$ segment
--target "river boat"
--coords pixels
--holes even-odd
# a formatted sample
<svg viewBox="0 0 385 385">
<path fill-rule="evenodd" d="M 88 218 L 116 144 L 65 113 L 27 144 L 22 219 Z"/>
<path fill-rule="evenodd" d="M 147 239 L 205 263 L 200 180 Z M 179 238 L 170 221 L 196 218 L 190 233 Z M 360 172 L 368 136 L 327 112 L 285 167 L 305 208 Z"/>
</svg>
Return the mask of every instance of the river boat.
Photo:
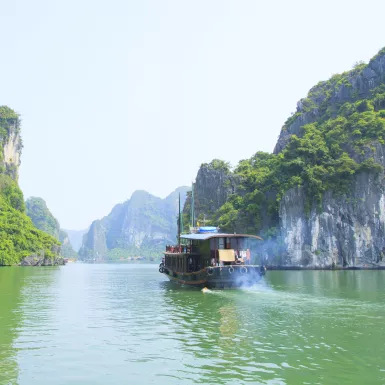
<svg viewBox="0 0 385 385">
<path fill-rule="evenodd" d="M 200 227 L 187 234 L 180 234 L 181 243 L 175 246 L 167 246 L 161 263 L 158 270 L 171 280 L 180 284 L 212 289 L 219 289 L 234 288 L 254 285 L 264 276 L 266 270 L 264 266 L 251 264 L 252 256 L 250 250 L 255 241 L 262 241 L 260 237 L 253 235 L 220 233 L 217 228 Z"/>
<path fill-rule="evenodd" d="M 213 289 L 220 289 L 241 287 L 256 284 L 265 274 L 266 270 L 265 266 L 252 264 L 255 259 L 251 252 L 254 248 L 256 242 L 260 242 L 263 239 L 255 235 L 221 233 L 217 227 L 207 226 L 200 227 L 195 219 L 194 204 L 194 184 L 191 195 L 191 225 L 189 234 L 183 233 L 183 223 L 181 213 L 180 194 L 179 198 L 178 233 L 178 244 L 174 246 L 170 245 L 166 246 L 166 250 L 159 266 L 159 272 L 165 274 L 170 280 L 180 284 Z"/>
</svg>

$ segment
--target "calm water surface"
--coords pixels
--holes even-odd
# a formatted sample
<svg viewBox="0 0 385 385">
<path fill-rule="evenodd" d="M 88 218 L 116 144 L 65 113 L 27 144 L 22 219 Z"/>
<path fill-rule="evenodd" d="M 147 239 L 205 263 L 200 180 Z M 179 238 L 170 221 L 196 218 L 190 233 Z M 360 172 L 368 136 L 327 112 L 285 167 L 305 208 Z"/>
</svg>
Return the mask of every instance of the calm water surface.
<svg viewBox="0 0 385 385">
<path fill-rule="evenodd" d="M 70 264 L 64 267 L 46 268 L 0 268 L 0 384 L 40 385 L 81 384 L 277 384 L 385 384 L 385 271 L 342 271 L 338 272 L 304 271 L 268 272 L 263 283 L 249 290 L 217 291 L 204 294 L 198 290 L 175 286 L 158 273 L 156 265 L 98 265 Z"/>
</svg>

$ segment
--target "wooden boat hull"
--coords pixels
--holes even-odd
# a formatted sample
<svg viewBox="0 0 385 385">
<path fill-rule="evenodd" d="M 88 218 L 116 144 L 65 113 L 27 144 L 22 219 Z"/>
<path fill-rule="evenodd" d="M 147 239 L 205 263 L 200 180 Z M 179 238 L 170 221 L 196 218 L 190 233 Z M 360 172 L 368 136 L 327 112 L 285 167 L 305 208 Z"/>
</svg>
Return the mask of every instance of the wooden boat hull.
<svg viewBox="0 0 385 385">
<path fill-rule="evenodd" d="M 171 281 L 184 285 L 203 288 L 204 287 L 211 289 L 225 289 L 251 286 L 260 281 L 265 273 L 265 269 L 257 265 L 242 265 L 240 266 L 224 266 L 208 267 L 196 272 L 186 273 L 177 272 L 164 267 L 160 266 L 160 272 L 164 273 Z"/>
</svg>

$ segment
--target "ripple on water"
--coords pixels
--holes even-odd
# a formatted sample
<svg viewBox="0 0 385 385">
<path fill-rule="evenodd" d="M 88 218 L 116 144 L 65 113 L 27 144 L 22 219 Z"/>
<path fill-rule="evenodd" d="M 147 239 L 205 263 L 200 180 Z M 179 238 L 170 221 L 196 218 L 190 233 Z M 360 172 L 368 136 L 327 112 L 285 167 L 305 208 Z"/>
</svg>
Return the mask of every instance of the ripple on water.
<svg viewBox="0 0 385 385">
<path fill-rule="evenodd" d="M 0 384 L 3 379 L 20 385 L 93 384 L 149 383 L 164 384 L 280 384 L 315 383 L 330 384 L 353 383 L 383 383 L 385 374 L 382 358 L 385 354 L 383 321 L 385 314 L 384 295 L 361 294 L 356 285 L 380 288 L 385 275 L 323 275 L 313 271 L 296 274 L 292 272 L 270 272 L 260 284 L 248 289 L 202 292 L 198 290 L 179 287 L 164 281 L 154 265 L 85 265 L 75 264 L 53 269 L 21 269 L 23 276 L 13 279 L 13 285 L 19 285 L 7 308 L 0 307 L 0 323 L 5 319 L 0 337 L 0 357 L 4 369 L 0 374 Z M 4 298 L 0 291 L 0 304 L 4 303 Z"/>
</svg>

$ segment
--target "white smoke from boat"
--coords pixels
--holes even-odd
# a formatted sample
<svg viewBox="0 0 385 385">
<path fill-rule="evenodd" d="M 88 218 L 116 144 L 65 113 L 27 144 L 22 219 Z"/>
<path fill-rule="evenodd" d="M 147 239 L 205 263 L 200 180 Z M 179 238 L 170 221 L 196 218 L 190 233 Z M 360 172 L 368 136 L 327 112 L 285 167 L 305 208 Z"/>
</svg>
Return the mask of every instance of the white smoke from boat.
<svg viewBox="0 0 385 385">
<path fill-rule="evenodd" d="M 260 271 L 260 268 L 252 265 L 243 265 L 241 266 L 237 266 L 234 270 L 233 275 L 233 279 L 235 282 L 235 286 L 242 288 L 260 284 L 260 282 L 264 280 L 264 278 Z"/>
<path fill-rule="evenodd" d="M 257 243 L 253 242 L 250 246 L 252 263 L 258 265 L 267 267 L 270 265 L 281 265 L 284 258 L 285 251 L 282 243 L 279 237 L 270 237 Z"/>
<path fill-rule="evenodd" d="M 270 239 L 266 242 L 264 241 L 250 242 L 248 245 L 250 253 L 250 260 L 244 265 L 236 267 L 234 273 L 235 286 L 249 290 L 253 289 L 258 291 L 263 290 L 269 290 L 264 277 L 266 270 L 266 266 L 269 262 L 269 252 L 272 250 L 277 249 L 278 244 L 274 239 Z"/>
</svg>

